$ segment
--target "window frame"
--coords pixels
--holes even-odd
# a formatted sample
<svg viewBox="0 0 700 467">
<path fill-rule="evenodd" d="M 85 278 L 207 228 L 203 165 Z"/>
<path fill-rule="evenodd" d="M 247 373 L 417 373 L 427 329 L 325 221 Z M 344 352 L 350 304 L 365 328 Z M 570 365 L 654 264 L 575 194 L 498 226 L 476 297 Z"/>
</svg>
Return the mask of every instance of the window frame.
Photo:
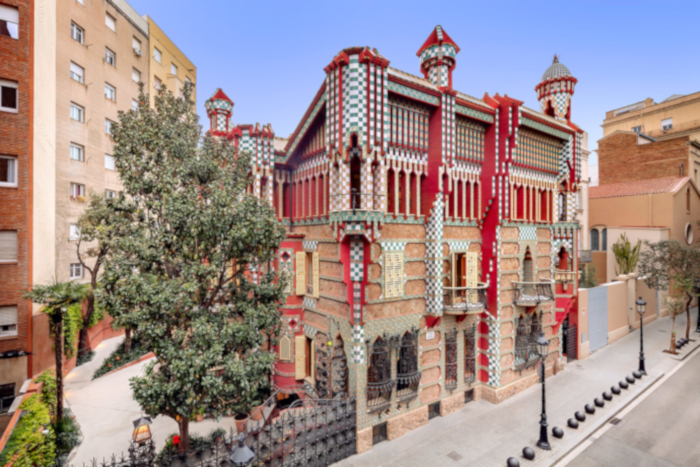
<svg viewBox="0 0 700 467">
<path fill-rule="evenodd" d="M 11 113 L 19 113 L 19 83 L 15 81 L 10 80 L 0 79 L 0 111 Z M 15 93 L 15 107 L 4 107 L 2 100 L 2 88 L 14 89 Z"/>
<path fill-rule="evenodd" d="M 75 81 L 81 84 L 84 84 L 85 78 L 85 68 L 72 61 L 69 63 L 71 64 L 70 69 L 70 77 Z M 73 71 L 73 66 L 77 67 L 81 71 L 80 75 L 79 75 Z M 80 78 L 81 79 L 75 79 L 74 74 Z"/>
<path fill-rule="evenodd" d="M 161 90 L 162 82 L 162 80 L 156 76 L 154 74 L 154 81 L 153 85 L 155 90 L 159 91 Z"/>
<path fill-rule="evenodd" d="M 76 143 L 70 143 L 70 152 L 69 156 L 71 160 L 79 161 L 80 162 L 84 162 L 85 160 L 85 153 L 84 146 L 80 145 Z M 81 157 L 77 158 L 73 157 L 74 151 L 74 149 L 78 151 L 80 156 Z"/>
<path fill-rule="evenodd" d="M 0 8 L 6 8 L 9 10 L 13 10 L 12 14 L 8 13 L 5 19 L 0 19 L 0 21 L 4 22 L 8 25 L 14 25 L 14 28 L 6 27 L 6 29 L 10 34 L 2 34 L 2 36 L 17 40 L 19 39 L 20 18 L 19 13 L 19 9 L 17 6 L 13 5 L 0 4 Z M 11 20 L 16 17 L 16 22 Z M 13 36 L 13 31 L 16 36 Z"/>
<path fill-rule="evenodd" d="M 69 276 L 70 280 L 74 280 L 81 279 L 84 277 L 84 273 L 83 269 L 82 264 L 78 262 L 79 263 L 70 263 L 69 270 Z M 79 271 L 79 275 L 75 275 L 73 271 Z"/>
<path fill-rule="evenodd" d="M 116 191 L 107 189 L 105 189 L 105 199 L 112 199 L 116 197 Z"/>
<path fill-rule="evenodd" d="M 158 48 L 154 46 L 154 50 L 153 55 L 154 60 L 160 64 L 162 64 L 162 53 Z"/>
<path fill-rule="evenodd" d="M 109 12 L 105 12 L 105 24 L 108 28 L 109 29 L 116 33 L 116 25 L 117 19 L 110 14 Z M 109 20 L 111 19 L 113 27 L 109 25 Z"/>
<path fill-rule="evenodd" d="M 595 228 L 591 228 L 593 229 L 590 229 L 590 245 L 591 251 L 600 251 L 600 233 L 599 229 Z M 594 232 L 595 234 L 595 246 L 594 243 Z"/>
<path fill-rule="evenodd" d="M 85 34 L 85 29 L 80 26 L 74 22 L 72 20 L 71 23 L 71 38 L 81 44 L 84 44 Z M 79 35 L 79 38 L 75 37 Z"/>
<path fill-rule="evenodd" d="M 106 96 L 104 97 L 113 102 L 116 102 L 116 87 L 115 87 L 110 84 L 105 82 L 104 91 L 105 95 Z M 112 97 L 108 96 L 109 92 L 113 93 L 112 94 Z"/>
<path fill-rule="evenodd" d="M 132 48 L 134 51 L 135 52 L 142 53 L 142 43 L 138 38 L 134 37 L 132 37 Z M 138 44 L 138 48 L 136 47 Z"/>
<path fill-rule="evenodd" d="M 14 181 L 13 182 L 5 181 L 0 181 L 0 187 L 18 187 L 18 159 L 16 156 L 6 155 L 0 155 L 0 159 L 6 159 L 12 161 L 8 165 L 8 173 L 12 172 Z"/>
<path fill-rule="evenodd" d="M 79 239 L 81 235 L 79 225 L 75 223 L 70 223 L 69 226 L 69 237 L 68 237 L 70 241 L 78 240 Z"/>
<path fill-rule="evenodd" d="M 80 183 L 72 182 L 70 182 L 70 197 L 73 199 L 77 199 L 77 198 L 82 196 L 83 198 L 85 195 L 85 185 Z M 78 187 L 78 189 L 79 193 L 75 194 L 74 193 L 74 187 Z"/>
<path fill-rule="evenodd" d="M 105 154 L 105 160 L 104 165 L 106 170 L 115 171 L 116 171 L 116 160 L 113 155 Z M 111 160 L 111 167 L 108 166 L 108 161 Z"/>
<path fill-rule="evenodd" d="M 132 82 L 133 80 L 136 84 L 137 83 L 141 82 L 141 72 L 137 69 L 134 67 L 132 67 Z M 135 78 L 136 75 L 138 78 L 138 80 L 133 78 Z"/>
<path fill-rule="evenodd" d="M 113 51 L 107 47 L 105 47 L 105 52 L 104 61 L 110 65 L 114 67 L 116 67 L 116 52 Z M 108 60 L 111 56 L 112 61 Z"/>
<path fill-rule="evenodd" d="M 178 72 L 178 66 L 171 62 L 171 64 L 170 71 L 172 75 L 177 76 Z M 174 69 L 174 73 L 173 71 Z"/>
<path fill-rule="evenodd" d="M 82 123 L 84 123 L 85 117 L 85 108 L 71 101 L 70 106 L 70 116 L 71 120 L 76 121 Z M 80 118 L 81 119 L 77 119 L 73 118 L 73 111 L 74 109 L 79 112 Z"/>
<path fill-rule="evenodd" d="M 14 258 L 6 258 L 4 259 L 0 257 L 0 264 L 16 264 L 19 260 L 19 236 L 17 230 L 7 229 L 0 230 L 0 233 L 10 233 L 10 238 L 14 232 L 14 251 L 15 255 Z"/>
<path fill-rule="evenodd" d="M 16 397 L 16 383 L 8 383 L 0 385 L 0 414 L 7 414 L 14 401 Z M 15 324 L 15 334 L 11 334 L 3 335 L 4 330 L 3 332 L 0 328 L 0 337 L 9 337 L 17 335 L 17 324 Z M 12 396 L 10 398 L 8 389 L 12 388 L 11 389 Z M 8 391 L 8 395 L 3 395 L 4 391 Z"/>
<path fill-rule="evenodd" d="M 673 119 L 671 116 L 670 118 L 662 119 L 661 123 L 662 131 L 667 131 L 673 129 Z"/>
<path fill-rule="evenodd" d="M 107 118 L 105 118 L 105 133 L 111 136 L 111 134 L 112 126 L 115 122 Z"/>
<path fill-rule="evenodd" d="M 132 100 L 131 110 L 138 111 L 139 104 L 137 100 L 133 99 Z"/>
</svg>

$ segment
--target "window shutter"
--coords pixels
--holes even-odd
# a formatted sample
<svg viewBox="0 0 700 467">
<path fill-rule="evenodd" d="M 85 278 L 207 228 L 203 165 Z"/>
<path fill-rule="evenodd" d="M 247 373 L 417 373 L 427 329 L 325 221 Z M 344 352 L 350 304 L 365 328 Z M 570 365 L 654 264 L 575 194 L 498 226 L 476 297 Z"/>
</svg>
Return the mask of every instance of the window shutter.
<svg viewBox="0 0 700 467">
<path fill-rule="evenodd" d="M 280 339 L 280 360 L 287 361 L 291 359 L 291 339 L 286 335 Z"/>
<path fill-rule="evenodd" d="M 385 292 L 385 298 L 393 298 L 403 296 L 403 252 L 387 252 L 385 255 Z"/>
<path fill-rule="evenodd" d="M 320 290 L 319 284 L 320 280 L 319 275 L 319 252 L 313 252 L 312 256 L 313 278 L 313 296 L 317 298 L 319 297 L 319 288 Z"/>
<path fill-rule="evenodd" d="M 295 380 L 303 380 L 306 376 L 306 338 L 304 335 L 295 336 Z"/>
<path fill-rule="evenodd" d="M 0 326 L 8 326 L 17 324 L 17 306 L 4 306 L 0 308 Z"/>
<path fill-rule="evenodd" d="M 310 366 L 311 372 L 310 376 L 313 383 L 315 386 L 316 373 L 316 369 L 315 348 L 315 341 L 312 340 L 310 344 Z"/>
<path fill-rule="evenodd" d="M 306 262 L 305 254 L 302 250 L 301 252 L 296 252 L 296 295 L 305 295 L 305 289 L 306 267 L 305 260 Z"/>
<path fill-rule="evenodd" d="M 457 271 L 457 261 L 459 261 L 459 255 L 456 253 L 452 253 L 451 256 L 451 279 L 450 286 L 455 288 L 458 284 Z"/>
<path fill-rule="evenodd" d="M 474 252 L 467 252 L 465 256 L 466 256 L 466 265 L 465 269 L 466 273 L 466 287 L 472 288 L 477 287 L 478 283 L 478 253 Z M 478 295 L 474 293 L 469 293 L 468 295 L 471 303 L 475 303 L 477 301 Z"/>
<path fill-rule="evenodd" d="M 17 231 L 0 231 L 0 262 L 9 261 L 18 261 L 18 240 Z"/>
</svg>

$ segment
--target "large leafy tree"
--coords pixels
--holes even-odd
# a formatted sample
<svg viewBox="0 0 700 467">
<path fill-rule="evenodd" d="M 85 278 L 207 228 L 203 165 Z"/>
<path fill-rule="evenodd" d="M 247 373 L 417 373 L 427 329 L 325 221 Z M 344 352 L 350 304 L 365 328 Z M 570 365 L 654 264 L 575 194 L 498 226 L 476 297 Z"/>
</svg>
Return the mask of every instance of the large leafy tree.
<svg viewBox="0 0 700 467">
<path fill-rule="evenodd" d="M 88 285 L 74 282 L 55 282 L 48 285 L 35 285 L 32 290 L 25 293 L 24 297 L 31 300 L 35 303 L 44 305 L 43 310 L 48 316 L 50 320 L 50 332 L 54 339 L 54 347 L 56 371 L 56 420 L 63 420 L 63 371 L 64 339 L 64 318 L 68 308 L 72 305 L 81 303 L 90 292 Z"/>
<path fill-rule="evenodd" d="M 693 298 L 693 286 L 700 278 L 700 249 L 682 244 L 675 240 L 668 240 L 655 243 L 645 242 L 645 249 L 641 252 L 639 264 L 639 273 L 650 288 L 658 290 L 668 290 L 675 297 L 681 296 L 685 298 L 685 308 L 687 319 L 686 338 L 689 338 L 690 328 L 690 308 Z"/>
<path fill-rule="evenodd" d="M 203 414 L 215 417 L 250 412 L 258 393 L 269 386 L 269 375 L 276 357 L 266 344 L 267 335 L 274 340 L 279 334 L 280 315 L 278 307 L 284 296 L 284 285 L 278 281 L 275 272 L 261 268 L 270 261 L 285 234 L 270 205 L 245 192 L 250 182 L 250 155 L 238 152 L 232 142 L 203 134 L 191 100 L 192 87 L 186 84 L 181 99 L 164 89 L 156 97 L 153 109 L 148 106 L 148 97 L 141 92 L 138 109 L 120 114 L 120 121 L 113 129 L 115 160 L 128 200 L 131 219 L 129 234 L 121 237 L 104 264 L 105 304 L 108 311 L 115 306 L 126 308 L 140 338 L 157 358 L 145 368 L 145 376 L 132 379 L 131 384 L 135 399 L 150 416 L 164 415 L 174 418 L 179 424 L 181 451 L 188 448 L 188 422 L 194 415 Z"/>
</svg>

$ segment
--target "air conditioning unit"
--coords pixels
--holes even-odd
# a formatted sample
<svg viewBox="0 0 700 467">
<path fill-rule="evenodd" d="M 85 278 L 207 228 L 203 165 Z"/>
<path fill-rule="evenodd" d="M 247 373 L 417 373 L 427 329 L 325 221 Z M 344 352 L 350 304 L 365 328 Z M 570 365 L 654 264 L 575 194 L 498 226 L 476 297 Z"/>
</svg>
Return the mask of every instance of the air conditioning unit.
<svg viewBox="0 0 700 467">
<path fill-rule="evenodd" d="M 143 56 L 142 55 L 142 51 L 139 49 L 134 48 L 133 50 L 135 55 L 139 57 Z"/>
</svg>

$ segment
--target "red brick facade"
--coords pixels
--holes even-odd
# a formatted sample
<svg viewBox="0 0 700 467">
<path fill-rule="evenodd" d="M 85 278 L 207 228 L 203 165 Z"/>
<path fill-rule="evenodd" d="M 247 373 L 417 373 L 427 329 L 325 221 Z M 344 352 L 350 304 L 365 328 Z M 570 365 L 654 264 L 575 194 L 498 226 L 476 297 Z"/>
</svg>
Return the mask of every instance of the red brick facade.
<svg viewBox="0 0 700 467">
<path fill-rule="evenodd" d="M 19 38 L 15 39 L 4 35 L 0 35 L 0 79 L 16 82 L 18 87 L 18 113 L 0 112 L 0 155 L 17 157 L 17 187 L 0 187 L 0 230 L 12 230 L 18 233 L 18 259 L 16 263 L 0 263 L 0 306 L 18 305 L 18 336 L 0 337 L 0 354 L 15 351 L 29 352 L 31 348 L 31 303 L 21 298 L 23 292 L 31 286 L 32 176 L 32 129 L 31 125 L 32 113 L 32 0 L 1 0 L 2 4 L 17 7 L 19 11 Z M 26 366 L 26 359 L 13 357 Z"/>
<path fill-rule="evenodd" d="M 679 176 L 679 165 L 684 164 L 685 175 L 689 175 L 689 136 L 682 137 L 645 144 L 638 144 L 638 135 L 631 132 L 619 132 L 610 135 L 600 140 L 598 149 L 599 161 L 599 181 L 600 185 L 658 178 Z"/>
</svg>

